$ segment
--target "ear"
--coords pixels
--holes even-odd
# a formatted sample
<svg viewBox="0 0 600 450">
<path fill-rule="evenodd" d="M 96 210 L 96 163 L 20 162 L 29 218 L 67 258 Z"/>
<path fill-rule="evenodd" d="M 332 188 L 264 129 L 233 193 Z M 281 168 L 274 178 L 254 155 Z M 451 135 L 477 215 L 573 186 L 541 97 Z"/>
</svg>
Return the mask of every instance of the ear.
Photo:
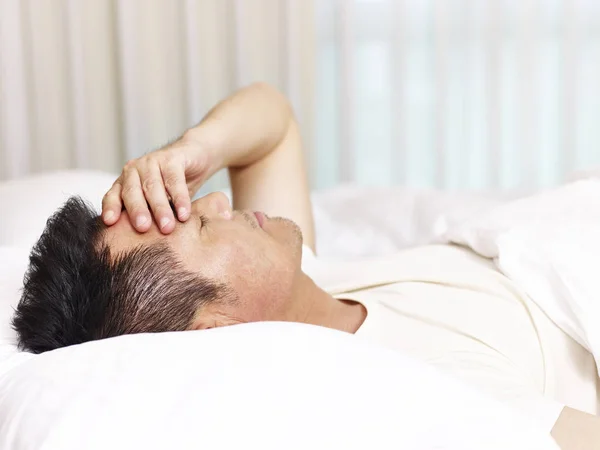
<svg viewBox="0 0 600 450">
<path fill-rule="evenodd" d="M 191 330 L 203 330 L 243 323 L 243 322 L 227 315 L 220 311 L 216 311 L 211 308 L 202 308 L 196 315 L 189 328 Z"/>
<path fill-rule="evenodd" d="M 197 315 L 189 328 L 191 330 L 203 330 L 210 329 L 216 327 L 216 323 L 211 318 L 201 315 Z"/>
</svg>

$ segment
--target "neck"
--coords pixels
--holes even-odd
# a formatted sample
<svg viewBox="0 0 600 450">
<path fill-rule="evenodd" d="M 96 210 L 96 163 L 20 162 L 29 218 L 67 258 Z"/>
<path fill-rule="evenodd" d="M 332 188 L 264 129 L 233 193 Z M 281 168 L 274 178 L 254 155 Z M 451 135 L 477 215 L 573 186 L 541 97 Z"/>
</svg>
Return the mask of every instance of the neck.
<svg viewBox="0 0 600 450">
<path fill-rule="evenodd" d="M 366 309 L 360 304 L 355 302 L 336 299 L 315 284 L 313 280 L 302 272 L 300 276 L 294 292 L 292 302 L 293 307 L 290 315 L 292 321 L 316 325 L 352 333 L 356 332 L 366 318 Z"/>
</svg>

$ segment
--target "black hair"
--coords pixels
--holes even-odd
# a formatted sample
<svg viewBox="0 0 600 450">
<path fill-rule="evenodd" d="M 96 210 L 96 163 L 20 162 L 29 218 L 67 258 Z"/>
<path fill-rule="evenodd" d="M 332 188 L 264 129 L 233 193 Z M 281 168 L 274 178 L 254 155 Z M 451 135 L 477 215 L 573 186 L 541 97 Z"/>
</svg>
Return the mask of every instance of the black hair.
<svg viewBox="0 0 600 450">
<path fill-rule="evenodd" d="M 17 333 L 19 348 L 36 354 L 62 347 L 125 334 L 149 332 L 181 331 L 189 328 L 200 306 L 207 302 L 222 299 L 227 291 L 226 287 L 185 270 L 175 255 L 163 244 L 141 246 L 122 254 L 112 255 L 108 246 L 101 241 L 106 228 L 94 210 L 79 197 L 72 197 L 48 220 L 45 230 L 31 252 L 29 267 L 24 279 L 23 292 L 11 324 Z"/>
</svg>

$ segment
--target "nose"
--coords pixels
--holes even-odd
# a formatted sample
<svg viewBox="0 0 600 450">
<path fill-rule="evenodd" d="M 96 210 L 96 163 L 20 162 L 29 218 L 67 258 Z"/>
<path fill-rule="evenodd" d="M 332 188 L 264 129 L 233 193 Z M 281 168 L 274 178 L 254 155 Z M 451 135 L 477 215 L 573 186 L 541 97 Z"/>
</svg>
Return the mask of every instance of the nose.
<svg viewBox="0 0 600 450">
<path fill-rule="evenodd" d="M 218 215 L 228 219 L 231 218 L 232 208 L 228 197 L 222 192 L 213 192 L 202 197 L 193 202 L 192 207 L 192 211 L 202 214 L 209 215 Z"/>
</svg>

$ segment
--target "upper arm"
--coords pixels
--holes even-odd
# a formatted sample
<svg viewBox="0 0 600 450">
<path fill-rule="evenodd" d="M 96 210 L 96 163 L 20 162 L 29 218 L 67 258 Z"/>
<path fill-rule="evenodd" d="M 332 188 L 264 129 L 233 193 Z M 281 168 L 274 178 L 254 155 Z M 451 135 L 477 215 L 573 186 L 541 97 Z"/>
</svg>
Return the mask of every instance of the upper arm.
<svg viewBox="0 0 600 450">
<path fill-rule="evenodd" d="M 309 188 L 300 134 L 296 121 L 292 117 L 285 136 L 275 148 L 261 159 L 246 167 L 233 167 L 229 169 L 233 198 L 233 205 L 235 209 L 245 209 L 262 211 L 272 216 L 280 216 L 293 220 L 301 229 L 305 244 L 315 252 L 315 234 Z"/>
</svg>

